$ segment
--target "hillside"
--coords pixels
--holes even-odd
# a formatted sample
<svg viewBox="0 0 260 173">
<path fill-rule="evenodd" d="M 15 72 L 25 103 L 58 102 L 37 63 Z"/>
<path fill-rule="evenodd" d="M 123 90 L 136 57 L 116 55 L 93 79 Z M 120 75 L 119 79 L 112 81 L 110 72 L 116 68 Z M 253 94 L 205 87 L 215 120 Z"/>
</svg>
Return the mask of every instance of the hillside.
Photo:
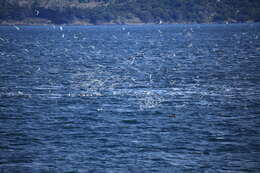
<svg viewBox="0 0 260 173">
<path fill-rule="evenodd" d="M 60 24 L 93 24 L 116 23 L 187 23 L 204 23 L 243 22 L 260 22 L 260 0 L 204 0 L 152 0 L 71 0 L 1 0 L 0 5 L 0 24 L 43 24 L 47 23 Z"/>
</svg>

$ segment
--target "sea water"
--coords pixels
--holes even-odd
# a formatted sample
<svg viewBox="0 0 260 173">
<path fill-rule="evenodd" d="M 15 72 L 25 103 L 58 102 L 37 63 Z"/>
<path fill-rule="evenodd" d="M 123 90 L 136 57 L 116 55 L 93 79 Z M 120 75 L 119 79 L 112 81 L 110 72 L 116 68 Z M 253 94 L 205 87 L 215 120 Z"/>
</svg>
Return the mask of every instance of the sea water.
<svg viewBox="0 0 260 173">
<path fill-rule="evenodd" d="M 26 172 L 43 173 L 47 172 L 60 173 L 111 172 L 115 173 L 142 172 L 259 172 L 260 166 L 260 24 L 201 24 L 179 25 L 113 25 L 91 26 L 0 26 L 0 173 L 22 173 Z"/>
</svg>

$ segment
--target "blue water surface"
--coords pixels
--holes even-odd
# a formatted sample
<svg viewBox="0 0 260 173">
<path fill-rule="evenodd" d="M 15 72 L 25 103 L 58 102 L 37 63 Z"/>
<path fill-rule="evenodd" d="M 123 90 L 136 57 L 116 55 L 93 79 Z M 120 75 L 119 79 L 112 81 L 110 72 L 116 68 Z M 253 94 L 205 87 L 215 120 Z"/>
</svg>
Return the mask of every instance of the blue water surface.
<svg viewBox="0 0 260 173">
<path fill-rule="evenodd" d="M 260 171 L 260 28 L 260 24 L 200 24 L 191 24 L 187 25 L 119 25 L 85 26 L 0 26 L 0 173 L 13 173 L 67 173 L 106 172 L 110 173 L 147 172 L 202 172 L 213 173 L 218 172 L 239 173 Z"/>
</svg>

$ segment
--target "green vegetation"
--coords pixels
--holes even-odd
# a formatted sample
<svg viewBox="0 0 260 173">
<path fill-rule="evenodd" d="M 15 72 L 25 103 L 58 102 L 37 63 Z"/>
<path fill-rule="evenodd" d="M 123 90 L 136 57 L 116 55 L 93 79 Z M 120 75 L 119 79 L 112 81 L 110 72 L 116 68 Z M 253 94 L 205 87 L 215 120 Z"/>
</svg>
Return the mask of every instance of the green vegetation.
<svg viewBox="0 0 260 173">
<path fill-rule="evenodd" d="M 0 1 L 0 22 L 9 20 L 22 21 L 28 18 L 41 19 L 45 19 L 54 23 L 61 24 L 81 22 L 93 24 L 110 23 L 157 23 L 161 22 L 166 23 L 209 23 L 214 22 L 218 23 L 227 22 L 245 22 L 249 21 L 256 22 L 260 21 L 260 0 L 43 0 L 39 1 L 35 0 L 23 0 L 22 3 L 17 0 L 10 1 L 4 0 Z M 39 14 L 35 15 L 38 10 Z"/>
</svg>

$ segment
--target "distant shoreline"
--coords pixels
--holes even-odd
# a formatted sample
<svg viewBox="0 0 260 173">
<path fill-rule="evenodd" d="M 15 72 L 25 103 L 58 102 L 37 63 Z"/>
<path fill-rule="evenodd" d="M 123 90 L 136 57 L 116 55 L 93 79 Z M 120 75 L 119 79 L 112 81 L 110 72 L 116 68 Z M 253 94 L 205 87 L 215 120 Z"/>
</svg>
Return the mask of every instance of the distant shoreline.
<svg viewBox="0 0 260 173">
<path fill-rule="evenodd" d="M 222 24 L 245 23 L 251 23 L 260 22 L 260 0 L 245 0 L 232 2 L 219 0 L 210 1 L 180 0 L 158 0 L 150 1 L 134 0 L 130 1 L 116 0 L 40 0 L 2 0 L 0 3 L 0 25 L 51 25 L 77 25 L 81 26 L 98 25 L 135 25 L 158 24 Z"/>
</svg>

